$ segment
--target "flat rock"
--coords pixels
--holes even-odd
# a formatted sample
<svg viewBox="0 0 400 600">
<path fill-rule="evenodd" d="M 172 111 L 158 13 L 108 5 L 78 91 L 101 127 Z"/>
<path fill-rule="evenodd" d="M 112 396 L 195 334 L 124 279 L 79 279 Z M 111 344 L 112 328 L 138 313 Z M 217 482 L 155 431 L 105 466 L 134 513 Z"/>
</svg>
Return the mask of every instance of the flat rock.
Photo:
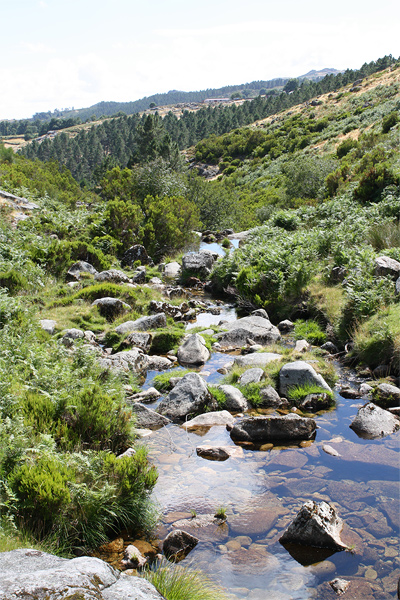
<svg viewBox="0 0 400 600">
<path fill-rule="evenodd" d="M 348 548 L 340 539 L 340 533 L 343 527 L 343 522 L 337 515 L 335 509 L 324 501 L 319 504 L 313 501 L 307 501 L 301 508 L 294 520 L 281 537 L 279 541 L 283 544 L 297 544 L 321 548 L 327 548 L 335 550 L 343 550 Z"/>
<path fill-rule="evenodd" d="M 246 398 L 240 390 L 234 386 L 230 385 L 220 385 L 219 388 L 225 395 L 225 408 L 232 412 L 242 412 L 248 410 L 249 407 Z"/>
<path fill-rule="evenodd" d="M 393 433 L 400 428 L 400 421 L 389 412 L 372 403 L 368 403 L 368 404 L 360 408 L 356 416 L 350 426 L 360 437 L 371 439 L 382 437 Z"/>
<path fill-rule="evenodd" d="M 400 274 L 400 262 L 394 259 L 384 255 L 376 258 L 375 263 L 375 275 L 380 276 L 391 276 L 395 278 L 398 278 Z"/>
<path fill-rule="evenodd" d="M 196 333 L 188 336 L 178 350 L 177 357 L 180 364 L 186 366 L 192 366 L 203 365 L 210 357 L 210 353 L 205 344 L 204 338 Z"/>
<path fill-rule="evenodd" d="M 198 416 L 182 424 L 182 428 L 183 427 L 187 429 L 192 429 L 200 427 L 203 428 L 217 426 L 233 426 L 235 419 L 226 409 L 222 411 L 213 411 L 198 415 Z"/>
<path fill-rule="evenodd" d="M 314 419 L 301 417 L 295 414 L 288 415 L 280 416 L 271 415 L 250 417 L 244 417 L 235 424 L 230 433 L 232 440 L 239 442 L 244 442 L 261 443 L 295 439 L 311 439 L 316 429 L 316 423 Z"/>
<path fill-rule="evenodd" d="M 243 386 L 247 385 L 251 383 L 257 383 L 261 381 L 264 376 L 264 370 L 258 367 L 254 367 L 256 368 L 251 368 L 245 371 L 239 378 L 238 383 Z"/>
<path fill-rule="evenodd" d="M 95 280 L 101 282 L 122 283 L 130 283 L 131 281 L 127 275 L 121 271 L 116 269 L 112 269 L 104 271 L 99 273 L 95 274 Z"/>
<path fill-rule="evenodd" d="M 214 514 L 201 514 L 189 519 L 184 519 L 173 522 L 173 528 L 184 530 L 186 532 L 196 536 L 200 541 L 210 541 L 214 542 L 218 540 L 223 540 L 228 537 L 229 529 L 225 519 L 216 518 Z"/>
<path fill-rule="evenodd" d="M 145 331 L 159 328 L 166 327 L 166 317 L 165 313 L 159 313 L 153 315 L 141 317 L 133 321 L 127 321 L 123 323 L 115 328 L 116 333 L 120 334 L 124 334 L 135 331 Z"/>
<path fill-rule="evenodd" d="M 262 352 L 257 352 L 257 353 L 240 356 L 236 356 L 234 360 L 234 364 L 241 366 L 251 366 L 253 367 L 258 366 L 262 367 L 267 365 L 271 362 L 282 359 L 281 355 L 276 353 Z"/>
<path fill-rule="evenodd" d="M 288 510 L 279 504 L 272 504 L 269 506 L 260 507 L 253 510 L 246 508 L 237 515 L 235 515 L 229 519 L 229 524 L 231 532 L 236 535 L 260 535 L 265 533 L 272 529 L 272 528 L 282 516 L 288 513 Z"/>
<path fill-rule="evenodd" d="M 157 429 L 166 425 L 171 422 L 168 418 L 158 413 L 154 410 L 150 408 L 139 402 L 137 402 L 133 404 L 132 403 L 131 408 L 136 417 L 136 422 L 138 426 L 142 428 Z"/>
<path fill-rule="evenodd" d="M 328 391 L 332 391 L 321 375 L 317 374 L 313 367 L 304 361 L 296 361 L 294 362 L 285 364 L 282 368 L 279 375 L 279 383 L 281 396 L 287 397 L 287 394 L 290 388 L 294 386 L 298 386 L 306 384 L 314 384 Z"/>
<path fill-rule="evenodd" d="M 245 346 L 249 337 L 256 343 L 264 345 L 279 340 L 281 337 L 279 330 L 269 320 L 259 316 L 248 316 L 229 323 L 224 324 L 224 328 L 229 330 L 216 335 L 221 346 Z"/>
<path fill-rule="evenodd" d="M 43 319 L 39 321 L 39 323 L 42 329 L 48 333 L 49 335 L 53 335 L 57 324 L 55 320 L 47 319 Z"/>
<path fill-rule="evenodd" d="M 132 347 L 137 347 L 141 349 L 146 352 L 150 349 L 152 339 L 152 335 L 150 333 L 141 331 L 132 331 L 124 340 L 124 345 Z"/>
<path fill-rule="evenodd" d="M 180 379 L 165 399 L 161 401 L 156 411 L 176 422 L 184 421 L 187 416 L 203 412 L 209 397 L 209 393 L 206 385 L 203 379 L 196 373 L 188 373 Z"/>
</svg>

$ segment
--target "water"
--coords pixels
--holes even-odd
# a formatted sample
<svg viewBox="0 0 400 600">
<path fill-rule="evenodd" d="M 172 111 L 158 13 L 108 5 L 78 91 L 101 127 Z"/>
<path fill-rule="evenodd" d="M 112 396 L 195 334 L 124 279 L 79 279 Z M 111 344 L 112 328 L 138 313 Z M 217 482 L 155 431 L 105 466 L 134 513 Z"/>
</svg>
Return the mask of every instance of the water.
<svg viewBox="0 0 400 600">
<path fill-rule="evenodd" d="M 150 451 L 150 458 L 158 468 L 159 476 L 153 495 L 162 509 L 163 521 L 158 534 L 162 539 L 172 528 L 172 523 L 182 516 L 190 517 L 192 510 L 198 514 L 213 513 L 222 505 L 228 510 L 226 526 L 208 528 L 204 531 L 185 529 L 202 539 L 183 562 L 201 569 L 218 582 L 235 598 L 279 600 L 323 600 L 336 597 L 327 582 L 337 577 L 349 579 L 355 587 L 354 600 L 396 598 L 397 581 L 400 575 L 398 546 L 399 508 L 399 434 L 376 440 L 361 439 L 348 427 L 363 401 L 343 399 L 336 391 L 336 409 L 315 416 L 319 428 L 315 440 L 287 448 L 275 446 L 269 451 L 240 450 L 241 456 L 221 462 L 208 461 L 197 456 L 196 446 L 205 443 L 234 446 L 225 427 L 214 427 L 200 434 L 187 431 L 176 425 L 170 425 L 153 433 L 146 441 Z M 332 502 L 345 524 L 341 537 L 355 552 L 340 552 L 327 556 L 308 556 L 305 548 L 300 555 L 290 553 L 277 541 L 306 500 Z M 216 370 L 233 359 L 227 354 L 215 353 L 200 371 L 208 383 L 218 383 L 223 377 Z M 221 319 L 233 320 L 236 316 L 232 308 L 226 307 L 218 317 L 207 312 L 199 315 L 197 323 L 188 325 L 188 329 L 199 324 L 205 328 Z M 336 363 L 341 383 L 354 383 L 354 375 Z M 337 450 L 341 456 L 336 458 L 323 451 L 323 444 L 328 444 Z M 149 372 L 144 387 L 150 387 L 155 372 Z"/>
</svg>

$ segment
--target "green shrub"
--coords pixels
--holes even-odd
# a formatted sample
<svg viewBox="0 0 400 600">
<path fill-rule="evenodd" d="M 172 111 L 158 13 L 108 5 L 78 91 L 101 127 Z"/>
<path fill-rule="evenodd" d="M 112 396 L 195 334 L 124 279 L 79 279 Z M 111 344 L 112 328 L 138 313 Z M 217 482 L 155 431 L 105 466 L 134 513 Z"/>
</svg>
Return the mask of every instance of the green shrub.
<svg viewBox="0 0 400 600">
<path fill-rule="evenodd" d="M 31 256 L 33 261 L 46 266 L 46 268 L 49 272 L 58 277 L 62 276 L 73 263 L 82 260 L 90 263 L 99 271 L 105 270 L 111 268 L 111 263 L 101 250 L 83 241 L 75 241 L 73 242 L 65 240 L 60 241 L 56 240 L 50 244 L 46 250 L 34 247 L 31 251 Z"/>
<path fill-rule="evenodd" d="M 209 387 L 208 385 L 208 390 L 216 401 L 218 405 L 219 409 L 221 409 L 222 410 L 225 406 L 226 400 L 226 396 L 224 392 L 219 387 L 210 385 Z"/>
<path fill-rule="evenodd" d="M 280 227 L 288 231 L 295 231 L 298 227 L 298 219 L 295 213 L 288 211 L 281 210 L 274 214 L 273 219 L 273 224 L 278 227 Z"/>
<path fill-rule="evenodd" d="M 384 134 L 388 133 L 390 129 L 396 125 L 399 121 L 399 116 L 398 112 L 393 111 L 385 117 L 383 118 L 382 123 L 382 133 Z"/>
<path fill-rule="evenodd" d="M 321 345 L 326 342 L 327 337 L 325 332 L 321 330 L 320 325 L 316 322 L 312 320 L 296 320 L 295 325 L 294 334 L 296 339 L 306 339 L 309 343 L 317 345 Z"/>
<path fill-rule="evenodd" d="M 28 287 L 28 282 L 25 276 L 20 273 L 14 269 L 12 269 L 6 272 L 0 272 L 0 287 L 6 288 L 10 294 L 14 294 L 19 291 Z"/>
<path fill-rule="evenodd" d="M 349 138 L 345 140 L 337 147 L 336 152 L 337 157 L 340 159 L 347 155 L 351 150 L 358 147 L 358 142 L 355 140 Z"/>
<path fill-rule="evenodd" d="M 56 406 L 49 396 L 35 392 L 27 391 L 21 399 L 21 406 L 25 424 L 33 428 L 36 433 L 50 433 L 54 428 L 54 422 L 56 410 Z"/>
<path fill-rule="evenodd" d="M 375 166 L 373 166 L 363 173 L 358 185 L 354 191 L 354 198 L 362 202 L 374 202 L 378 201 L 384 188 L 392 184 L 398 184 L 398 178 L 387 164 L 383 163 L 380 163 Z"/>
<path fill-rule="evenodd" d="M 372 316 L 356 327 L 353 335 L 354 343 L 354 354 L 359 361 L 367 365 L 372 369 L 382 364 L 388 365 L 393 372 L 398 373 L 400 370 L 400 305 L 396 304 L 388 307 Z"/>
</svg>

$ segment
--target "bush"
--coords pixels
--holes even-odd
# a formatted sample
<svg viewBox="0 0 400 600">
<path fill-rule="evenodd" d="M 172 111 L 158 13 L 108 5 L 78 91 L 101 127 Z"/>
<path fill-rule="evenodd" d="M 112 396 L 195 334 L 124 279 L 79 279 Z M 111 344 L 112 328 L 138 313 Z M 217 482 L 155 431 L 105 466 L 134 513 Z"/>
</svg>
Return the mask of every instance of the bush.
<svg viewBox="0 0 400 600">
<path fill-rule="evenodd" d="M 49 272 L 58 277 L 62 276 L 73 263 L 82 260 L 90 263 L 99 271 L 108 269 L 112 266 L 110 262 L 100 249 L 82 241 L 76 241 L 72 242 L 64 240 L 60 241 L 52 241 L 46 250 L 36 248 L 32 248 L 31 255 L 33 261 L 46 266 L 46 268 Z"/>
<path fill-rule="evenodd" d="M 375 166 L 373 166 L 363 173 L 358 185 L 354 191 L 354 198 L 362 202 L 374 202 L 379 201 L 382 192 L 384 188 L 392 184 L 398 184 L 398 178 L 386 163 L 380 163 Z"/>
<path fill-rule="evenodd" d="M 18 272 L 14 268 L 6 272 L 0 272 L 0 287 L 6 288 L 10 294 L 14 294 L 19 291 L 28 287 L 28 282 L 24 275 Z"/>
<path fill-rule="evenodd" d="M 334 405 L 334 396 L 333 392 L 327 390 L 315 384 L 304 384 L 302 385 L 297 385 L 290 388 L 287 393 L 288 399 L 296 405 L 306 398 L 309 394 L 323 394 L 327 396 L 331 401 Z"/>
<path fill-rule="evenodd" d="M 280 227 L 288 231 L 295 231 L 298 227 L 298 220 L 297 215 L 293 212 L 281 210 L 274 214 L 273 219 L 273 223 L 276 227 Z"/>
<path fill-rule="evenodd" d="M 185 330 L 177 327 L 170 327 L 172 328 L 161 330 L 157 330 L 152 336 L 152 340 L 151 344 L 150 353 L 155 354 L 166 354 L 168 351 L 177 349 L 180 342 L 185 335 Z"/>
<path fill-rule="evenodd" d="M 358 142 L 355 140 L 349 138 L 345 140 L 337 147 L 336 152 L 337 157 L 340 159 L 347 155 L 351 150 L 358 147 Z"/>
<path fill-rule="evenodd" d="M 382 133 L 384 134 L 388 133 L 390 129 L 396 125 L 399 121 L 399 116 L 397 112 L 391 112 L 390 114 L 383 118 L 382 123 Z"/>
<path fill-rule="evenodd" d="M 372 369 L 382 364 L 388 365 L 394 373 L 399 373 L 400 369 L 400 305 L 396 304 L 384 309 L 358 325 L 355 329 L 353 338 L 354 340 L 354 354 L 359 361 L 367 365 Z"/>
</svg>

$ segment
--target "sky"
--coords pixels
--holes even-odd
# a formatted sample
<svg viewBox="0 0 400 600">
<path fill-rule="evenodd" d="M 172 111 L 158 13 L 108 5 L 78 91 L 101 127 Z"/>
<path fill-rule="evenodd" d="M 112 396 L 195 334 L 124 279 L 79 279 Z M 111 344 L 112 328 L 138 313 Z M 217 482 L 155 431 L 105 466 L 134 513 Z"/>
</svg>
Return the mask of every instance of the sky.
<svg viewBox="0 0 400 600">
<path fill-rule="evenodd" d="M 0 30 L 2 49 L 0 64 L 0 119 L 28 118 L 39 112 L 57 109 L 87 107 L 101 101 L 129 101 L 174 89 L 190 91 L 282 77 L 295 77 L 314 69 L 329 67 L 339 69 L 354 68 L 388 54 L 400 57 L 400 37 L 398 33 L 400 2 L 396 0 L 336 0 L 332 3 L 318 0 L 199 0 L 195 2 L 188 0 L 53 0 L 0 0 Z"/>
</svg>

